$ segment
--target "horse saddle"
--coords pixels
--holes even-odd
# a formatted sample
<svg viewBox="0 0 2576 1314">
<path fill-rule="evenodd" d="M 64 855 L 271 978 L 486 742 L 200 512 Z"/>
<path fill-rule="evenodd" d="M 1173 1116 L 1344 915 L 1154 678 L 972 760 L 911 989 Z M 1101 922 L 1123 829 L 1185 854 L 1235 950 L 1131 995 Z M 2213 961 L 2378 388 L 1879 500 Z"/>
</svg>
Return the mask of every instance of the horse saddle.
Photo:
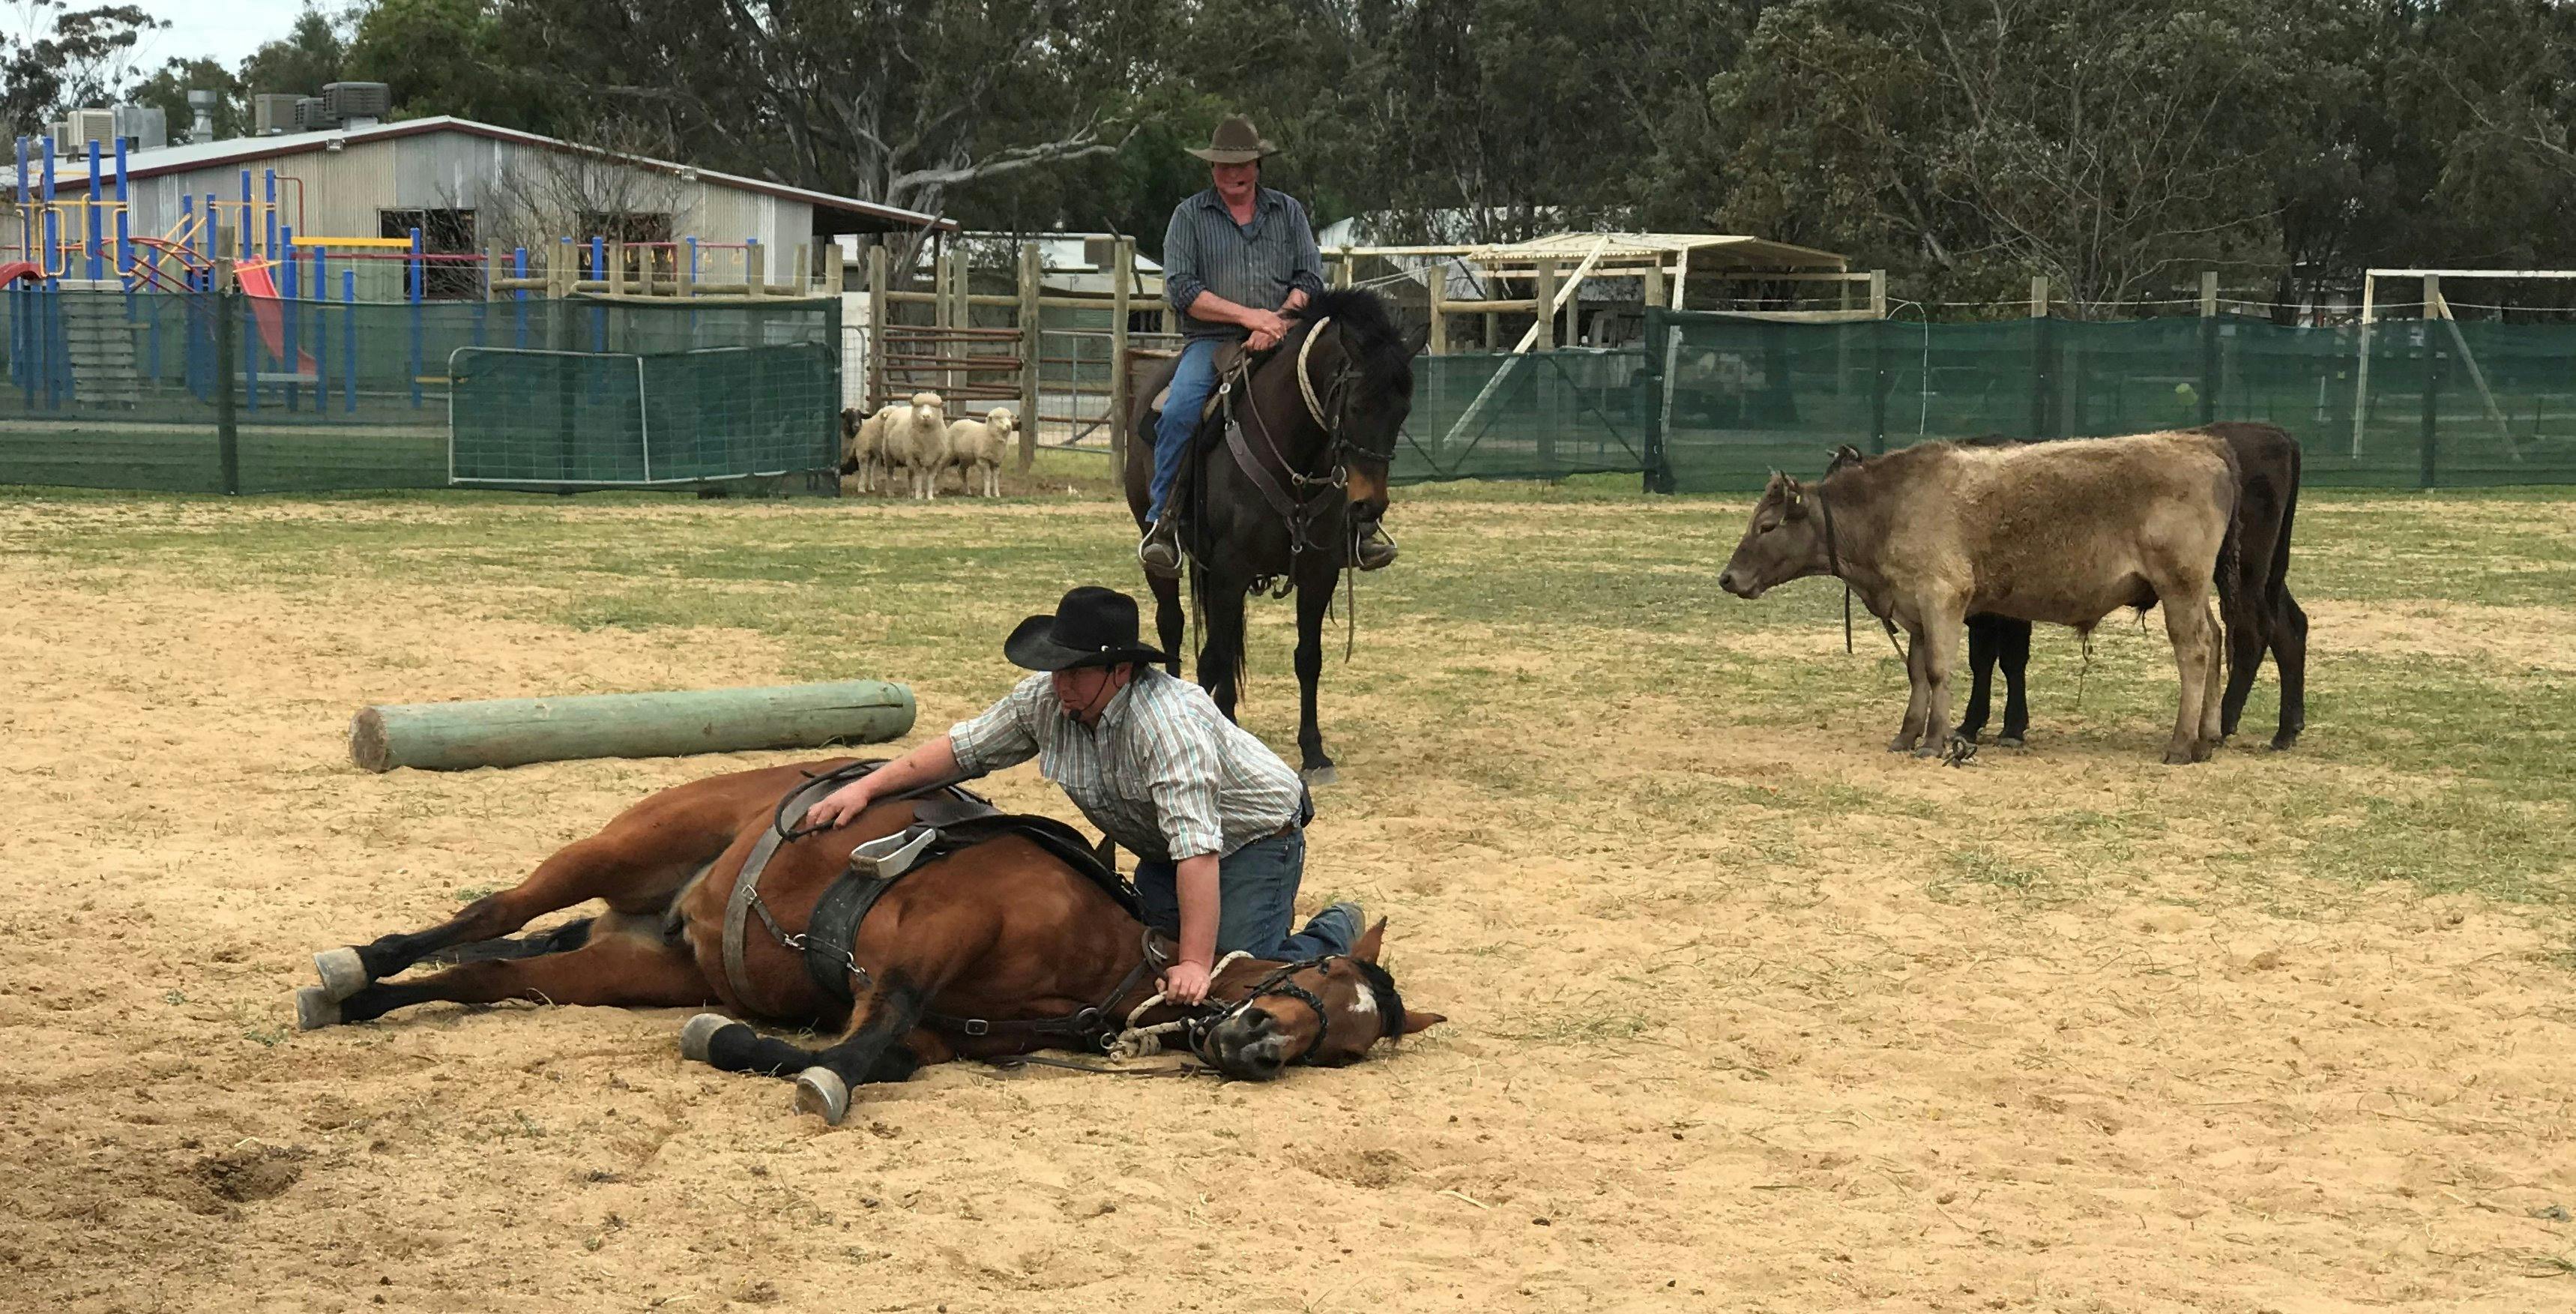
<svg viewBox="0 0 2576 1314">
<path fill-rule="evenodd" d="M 1237 384 L 1248 376 L 1255 357 L 1242 339 L 1222 344 L 1215 353 L 1214 364 L 1220 387 L 1211 391 L 1199 417 L 1203 423 L 1216 414 L 1229 390 L 1228 384 Z M 1157 416 L 1164 410 L 1169 397 L 1171 373 L 1164 372 L 1148 409 Z"/>
<path fill-rule="evenodd" d="M 915 801 L 915 823 L 896 833 L 860 844 L 852 851 L 847 867 L 820 898 L 801 936 L 804 964 L 817 986 L 842 1003 L 854 1002 L 849 983 L 856 934 L 872 907 L 903 877 L 923 866 L 975 846 L 1008 836 L 1025 838 L 1086 877 L 1140 922 L 1145 919 L 1135 891 L 1072 826 L 1045 816 L 1002 813 L 980 798 L 959 790 Z"/>
</svg>

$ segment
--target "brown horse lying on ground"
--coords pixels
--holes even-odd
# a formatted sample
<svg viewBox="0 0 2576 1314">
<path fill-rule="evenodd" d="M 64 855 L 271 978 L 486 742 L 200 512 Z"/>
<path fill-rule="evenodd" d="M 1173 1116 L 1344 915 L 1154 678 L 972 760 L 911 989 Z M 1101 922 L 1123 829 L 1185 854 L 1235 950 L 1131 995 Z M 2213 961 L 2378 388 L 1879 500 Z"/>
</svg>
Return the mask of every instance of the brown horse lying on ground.
<svg viewBox="0 0 2576 1314">
<path fill-rule="evenodd" d="M 300 1027 L 369 1020 L 414 1003 L 523 1001 L 669 1008 L 707 1004 L 838 1035 L 837 1042 L 813 1052 L 708 1014 L 684 1027 L 683 1052 L 724 1069 L 798 1078 L 797 1107 L 841 1121 L 854 1083 L 905 1080 L 917 1067 L 958 1057 L 995 1058 L 1058 1046 L 1099 1050 L 1156 990 L 1156 949 L 1123 886 L 1084 857 L 1077 832 L 1040 818 L 1008 818 L 955 787 L 880 803 L 843 828 L 807 834 L 789 829 L 816 797 L 876 764 L 839 759 L 716 776 L 656 793 L 551 857 L 520 885 L 475 901 L 439 927 L 316 955 L 323 984 L 297 992 Z M 1348 954 L 1294 964 L 1241 960 L 1217 974 L 1206 1003 L 1191 1009 L 1159 1005 L 1135 1018 L 1139 1027 L 1179 1021 L 1193 1052 L 1229 1077 L 1267 1081 L 1292 1063 L 1338 1065 L 1360 1060 L 1374 1045 L 1446 1020 L 1406 1009 L 1377 957 L 1385 924 L 1379 921 Z M 930 850 L 911 877 L 888 883 L 856 880 L 888 842 L 917 824 L 940 827 L 953 848 Z M 593 899 L 606 900 L 607 913 L 522 939 L 502 939 L 536 917 Z M 382 979 L 436 957 L 458 964 L 419 979 Z"/>
</svg>

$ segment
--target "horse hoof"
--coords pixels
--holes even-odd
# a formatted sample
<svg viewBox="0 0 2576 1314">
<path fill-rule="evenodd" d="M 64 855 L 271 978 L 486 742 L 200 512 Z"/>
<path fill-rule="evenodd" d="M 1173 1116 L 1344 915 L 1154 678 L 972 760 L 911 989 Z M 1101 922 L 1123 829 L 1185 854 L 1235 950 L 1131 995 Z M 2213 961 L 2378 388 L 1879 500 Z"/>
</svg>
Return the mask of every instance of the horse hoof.
<svg viewBox="0 0 2576 1314">
<path fill-rule="evenodd" d="M 1311 787 L 1337 784 L 1337 770 L 1335 766 L 1328 764 L 1320 767 L 1311 767 L 1302 769 L 1300 774 L 1304 783 Z"/>
<path fill-rule="evenodd" d="M 812 1066 L 800 1073 L 796 1082 L 795 1106 L 798 1112 L 820 1114 L 829 1125 L 838 1126 L 847 1115 L 850 1095 L 847 1084 L 839 1074 L 826 1067 Z"/>
<path fill-rule="evenodd" d="M 321 983 L 321 991 L 330 1001 L 344 1000 L 372 983 L 357 951 L 353 948 L 342 947 L 318 953 L 314 956 L 314 964 Z"/>
<path fill-rule="evenodd" d="M 340 1002 L 321 987 L 303 987 L 295 991 L 294 998 L 298 1030 L 311 1031 L 335 1025 L 341 1021 Z"/>
<path fill-rule="evenodd" d="M 1996 745 L 2002 748 L 2018 749 L 2025 746 L 2025 739 L 2018 735 L 2006 735 L 1998 738 Z"/>
<path fill-rule="evenodd" d="M 686 1022 L 680 1032 L 679 1047 L 684 1058 L 700 1062 L 709 1062 L 711 1041 L 715 1034 L 734 1022 L 730 1018 L 710 1012 L 697 1014 Z"/>
</svg>

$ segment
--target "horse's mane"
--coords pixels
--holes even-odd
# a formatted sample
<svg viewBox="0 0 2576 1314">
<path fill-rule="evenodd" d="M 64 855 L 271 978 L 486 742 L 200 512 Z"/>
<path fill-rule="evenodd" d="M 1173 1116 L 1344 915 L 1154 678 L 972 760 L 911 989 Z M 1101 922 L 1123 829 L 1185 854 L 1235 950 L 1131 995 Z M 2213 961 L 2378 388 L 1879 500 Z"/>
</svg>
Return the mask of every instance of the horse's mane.
<svg viewBox="0 0 2576 1314">
<path fill-rule="evenodd" d="M 1406 1019 L 1404 1005 L 1390 973 L 1374 962 L 1354 957 L 1349 960 L 1361 974 L 1382 1017 L 1382 1035 L 1391 1040 L 1405 1035 Z"/>
<path fill-rule="evenodd" d="M 1356 359 L 1373 372 L 1406 358 L 1403 335 L 1384 298 L 1366 288 L 1331 289 L 1311 299 L 1300 312 L 1300 326 L 1284 346 L 1291 348 L 1301 347 L 1305 336 L 1327 317 L 1343 335 Z"/>
</svg>

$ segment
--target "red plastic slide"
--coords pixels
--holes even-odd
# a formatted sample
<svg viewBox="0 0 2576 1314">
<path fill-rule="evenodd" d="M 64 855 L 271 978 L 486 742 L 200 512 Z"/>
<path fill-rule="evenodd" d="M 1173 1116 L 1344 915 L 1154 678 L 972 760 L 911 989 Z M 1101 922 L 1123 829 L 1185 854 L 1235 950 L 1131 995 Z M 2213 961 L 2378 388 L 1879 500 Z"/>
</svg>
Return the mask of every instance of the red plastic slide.
<svg viewBox="0 0 2576 1314">
<path fill-rule="evenodd" d="M 236 265 L 236 275 L 243 290 L 253 299 L 252 307 L 265 348 L 272 357 L 283 358 L 283 300 L 270 275 L 270 262 L 259 260 L 245 260 Z M 298 372 L 307 375 L 318 374 L 318 366 L 312 354 L 299 351 Z"/>
<path fill-rule="evenodd" d="M 22 281 L 37 282 L 43 279 L 43 269 L 35 263 L 23 261 L 0 263 L 0 287 Z"/>
</svg>

